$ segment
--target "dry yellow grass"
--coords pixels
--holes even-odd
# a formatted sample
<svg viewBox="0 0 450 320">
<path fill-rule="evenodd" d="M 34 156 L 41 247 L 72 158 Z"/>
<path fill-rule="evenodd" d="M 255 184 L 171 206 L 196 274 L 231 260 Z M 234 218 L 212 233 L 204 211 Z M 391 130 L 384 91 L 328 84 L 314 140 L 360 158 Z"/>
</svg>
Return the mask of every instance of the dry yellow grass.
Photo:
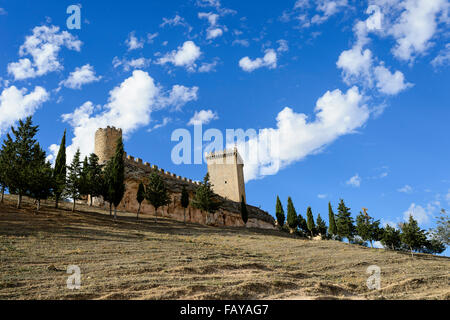
<svg viewBox="0 0 450 320">
<path fill-rule="evenodd" d="M 114 222 L 105 211 L 78 205 L 79 212 L 71 213 L 67 203 L 59 210 L 52 209 L 52 203 L 44 204 L 41 212 L 36 214 L 31 203 L 25 203 L 24 209 L 17 210 L 13 207 L 15 199 L 7 197 L 5 204 L 0 206 L 0 299 L 367 299 L 450 299 L 450 258 L 419 254 L 413 260 L 409 254 L 362 247 L 334 241 L 309 241 L 275 231 L 235 228 L 218 228 L 182 223 L 161 219 L 156 224 L 152 217 L 144 217 L 137 222 L 134 214 L 120 212 L 118 221 Z M 66 268 L 70 265 L 79 265 L 82 273 L 80 290 L 69 290 L 66 286 L 67 275 Z M 378 265 L 381 269 L 381 290 L 369 290 L 366 285 L 368 265 Z"/>
</svg>

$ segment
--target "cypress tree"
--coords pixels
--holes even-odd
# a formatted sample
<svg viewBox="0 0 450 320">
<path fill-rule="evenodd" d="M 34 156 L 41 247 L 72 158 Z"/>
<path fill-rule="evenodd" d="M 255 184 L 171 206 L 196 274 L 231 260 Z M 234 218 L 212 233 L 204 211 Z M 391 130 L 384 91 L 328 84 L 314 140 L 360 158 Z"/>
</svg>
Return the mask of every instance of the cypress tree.
<svg viewBox="0 0 450 320">
<path fill-rule="evenodd" d="M 19 119 L 19 125 L 17 129 L 11 128 L 14 139 L 8 133 L 5 142 L 5 149 L 8 150 L 9 158 L 7 163 L 8 169 L 6 172 L 6 179 L 10 193 L 14 193 L 18 195 L 17 208 L 21 208 L 22 196 L 28 194 L 30 187 L 30 177 L 34 168 L 33 167 L 34 161 L 38 155 L 34 154 L 40 150 L 34 146 L 38 143 L 34 138 L 38 130 L 38 126 L 33 126 L 31 116 L 26 118 L 25 122 Z"/>
<path fill-rule="evenodd" d="M 305 220 L 301 214 L 298 214 L 297 223 L 297 224 L 299 228 L 306 237 L 309 232 L 309 230 L 307 225 L 306 218 Z"/>
<path fill-rule="evenodd" d="M 142 202 L 145 198 L 145 190 L 144 186 L 142 182 L 140 182 L 138 187 L 137 196 L 136 194 L 136 199 L 139 205 L 137 213 L 137 219 L 138 219 L 141 207 L 141 204 Z"/>
<path fill-rule="evenodd" d="M 298 221 L 297 220 L 297 214 L 291 198 L 292 197 L 288 197 L 287 212 L 287 223 L 290 229 L 291 229 L 291 234 L 296 229 Z"/>
<path fill-rule="evenodd" d="M 186 209 L 189 205 L 189 195 L 188 191 L 187 191 L 185 186 L 183 184 L 181 195 L 181 206 L 183 207 L 184 215 L 184 222 L 186 225 Z"/>
<path fill-rule="evenodd" d="M 64 191 L 66 183 L 66 129 L 64 132 L 59 149 L 55 162 L 55 166 L 53 170 L 53 183 L 54 183 L 53 187 L 55 199 L 55 208 L 58 208 L 58 203 Z"/>
<path fill-rule="evenodd" d="M 318 233 L 320 233 L 322 239 L 325 239 L 327 236 L 327 227 L 324 220 L 321 217 L 319 212 L 316 222 L 317 228 Z"/>
<path fill-rule="evenodd" d="M 152 172 L 150 176 L 148 184 L 146 188 L 146 192 L 145 197 L 148 202 L 154 207 L 155 211 L 155 222 L 157 222 L 157 212 L 158 208 L 171 203 L 170 197 L 168 191 L 162 178 L 158 173 Z"/>
<path fill-rule="evenodd" d="M 86 155 L 81 166 L 80 179 L 80 185 L 79 189 L 80 193 L 80 196 L 88 196 L 90 192 L 89 175 L 89 165 L 87 156 Z"/>
<path fill-rule="evenodd" d="M 329 213 L 329 227 L 328 232 L 330 236 L 336 236 L 337 234 L 337 229 L 335 219 L 335 217 L 330 201 L 328 205 Z"/>
<path fill-rule="evenodd" d="M 90 201 L 89 205 L 92 206 L 92 202 L 94 197 L 102 196 L 102 168 L 103 166 L 99 164 L 99 158 L 95 153 L 91 153 L 89 157 L 88 170 L 88 175 L 87 177 L 89 189 Z"/>
<path fill-rule="evenodd" d="M 243 220 L 244 224 L 246 224 L 248 220 L 248 215 L 247 206 L 245 202 L 244 198 L 242 195 L 240 207 L 242 220 Z"/>
<path fill-rule="evenodd" d="M 373 247 L 372 240 L 372 222 L 373 218 L 367 216 L 360 212 L 358 216 L 356 218 L 356 233 L 360 236 L 363 241 L 370 241 L 371 245 L 371 247 Z"/>
<path fill-rule="evenodd" d="M 122 137 L 119 137 L 117 141 L 115 154 L 112 160 L 112 168 L 110 184 L 110 189 L 111 199 L 114 206 L 114 219 L 118 218 L 117 217 L 117 208 L 121 201 L 125 192 L 125 183 L 124 185 L 125 178 L 124 151 L 124 147 Z"/>
<path fill-rule="evenodd" d="M 76 211 L 75 210 L 76 200 L 78 200 L 80 196 L 80 179 L 81 171 L 80 154 L 80 150 L 78 149 L 75 154 L 73 159 L 68 169 L 68 173 L 66 187 L 66 192 L 69 197 L 73 200 L 72 212 Z"/>
<path fill-rule="evenodd" d="M 308 207 L 307 210 L 307 224 L 308 230 L 309 230 L 311 234 L 311 239 L 314 236 L 315 228 L 314 220 L 311 207 Z"/>
<path fill-rule="evenodd" d="M 402 242 L 407 245 L 410 251 L 413 258 L 413 251 L 417 251 L 421 249 L 426 243 L 426 232 L 419 228 L 417 221 L 410 214 L 409 218 L 409 222 L 400 224 L 401 232 L 400 238 Z"/>
<path fill-rule="evenodd" d="M 204 178 L 201 186 L 197 188 L 192 204 L 193 207 L 202 210 L 200 211 L 205 211 L 208 215 L 215 212 L 219 208 L 220 204 L 214 200 L 214 193 L 212 189 L 212 186 L 210 182 L 209 173 L 207 173 Z"/>
<path fill-rule="evenodd" d="M 336 219 L 336 224 L 338 236 L 342 238 L 342 237 L 346 237 L 348 239 L 348 243 L 350 243 L 350 241 L 353 237 L 355 232 L 354 222 L 352 216 L 351 218 L 350 208 L 346 207 L 344 201 L 341 199 L 340 203 L 338 207 L 338 213 Z"/>
<path fill-rule="evenodd" d="M 401 243 L 400 232 L 401 231 L 397 230 L 389 225 L 385 225 L 387 226 L 383 229 L 381 240 L 382 245 L 393 250 L 397 250 L 401 247 Z"/>
<path fill-rule="evenodd" d="M 285 218 L 284 210 L 280 200 L 278 196 L 277 195 L 276 206 L 276 216 L 279 227 L 281 228 L 284 226 Z"/>
<path fill-rule="evenodd" d="M 108 202 L 109 206 L 109 211 L 111 217 L 112 215 L 112 190 L 110 186 L 112 185 L 111 181 L 112 177 L 112 168 L 113 162 L 111 158 L 106 164 L 103 171 L 102 170 L 101 181 L 101 197 L 102 195 L 104 201 Z"/>
</svg>

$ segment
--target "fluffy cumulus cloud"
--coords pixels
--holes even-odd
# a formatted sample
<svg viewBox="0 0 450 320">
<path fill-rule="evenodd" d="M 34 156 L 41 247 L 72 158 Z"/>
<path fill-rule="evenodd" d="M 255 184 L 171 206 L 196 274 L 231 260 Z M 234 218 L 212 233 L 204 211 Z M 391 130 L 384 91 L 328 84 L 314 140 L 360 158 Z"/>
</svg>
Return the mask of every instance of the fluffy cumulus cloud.
<svg viewBox="0 0 450 320">
<path fill-rule="evenodd" d="M 408 209 L 404 212 L 403 217 L 405 221 L 408 221 L 410 215 L 417 221 L 419 225 L 426 225 L 430 223 L 432 219 L 434 214 L 439 208 L 440 203 L 438 202 L 430 202 L 432 203 L 428 203 L 424 208 L 423 206 L 412 203 Z"/>
<path fill-rule="evenodd" d="M 355 187 L 360 187 L 362 179 L 359 175 L 360 174 L 357 174 L 353 176 L 347 181 L 346 180 L 346 184 Z"/>
<path fill-rule="evenodd" d="M 157 109 L 166 107 L 168 103 L 181 104 L 197 98 L 196 94 L 186 94 L 187 89 L 181 89 L 182 86 L 178 86 L 167 92 L 157 85 L 152 77 L 146 72 L 139 70 L 135 70 L 131 76 L 123 81 L 120 85 L 111 90 L 109 94 L 108 103 L 103 106 L 96 106 L 89 100 L 71 113 L 62 115 L 63 121 L 69 123 L 73 128 L 73 132 L 74 136 L 70 145 L 67 149 L 68 157 L 69 162 L 78 148 L 84 156 L 94 151 L 94 135 L 96 130 L 109 125 L 121 128 L 125 138 L 141 127 L 148 125 L 151 119 L 151 112 Z"/>
<path fill-rule="evenodd" d="M 182 46 L 166 54 L 157 61 L 158 64 L 163 64 L 170 63 L 176 66 L 183 67 L 187 68 L 188 71 L 195 71 L 196 66 L 195 62 L 200 57 L 202 53 L 199 47 L 192 41 L 185 41 Z"/>
<path fill-rule="evenodd" d="M 268 49 L 265 51 L 265 55 L 261 58 L 257 58 L 253 60 L 248 57 L 249 56 L 244 57 L 239 61 L 239 65 L 243 70 L 247 72 L 251 72 L 259 68 L 264 67 L 269 67 L 267 68 L 272 69 L 276 68 L 277 64 L 277 53 L 272 49 Z"/>
<path fill-rule="evenodd" d="M 0 96 L 0 135 L 4 133 L 10 126 L 15 124 L 18 120 L 34 114 L 35 110 L 43 103 L 48 100 L 49 96 L 48 92 L 43 88 L 38 86 L 31 92 L 27 93 L 27 89 L 18 89 L 14 85 L 3 90 Z"/>
<path fill-rule="evenodd" d="M 444 25 L 449 23 L 448 14 L 449 4 L 447 0 L 392 0 L 388 1 L 384 0 L 371 0 L 370 3 L 378 6 L 383 21 L 382 28 L 379 32 L 380 35 L 394 37 L 395 43 L 392 52 L 396 58 L 403 61 L 412 62 L 419 56 L 426 54 L 428 49 L 434 44 L 433 38 L 437 36 L 440 24 Z"/>
<path fill-rule="evenodd" d="M 338 68 L 342 70 L 343 81 L 349 84 L 359 84 L 368 89 L 376 88 L 378 92 L 387 95 L 395 95 L 412 86 L 412 84 L 406 82 L 405 78 L 402 72 L 398 71 L 392 72 L 384 66 L 384 62 L 376 63 L 371 50 L 363 48 L 370 42 L 368 34 L 381 26 L 380 19 L 377 23 L 378 16 L 381 15 L 380 10 L 373 11 L 371 16 L 364 21 L 359 21 L 355 24 L 354 31 L 356 37 L 356 41 L 351 49 L 343 51 L 340 55 L 336 64 Z"/>
<path fill-rule="evenodd" d="M 218 21 L 219 15 L 214 13 L 208 12 L 209 13 L 201 12 L 197 14 L 199 18 L 208 20 L 209 24 L 209 26 L 207 30 L 207 37 L 206 37 L 208 40 L 213 39 L 219 37 L 223 35 L 223 29 L 225 28 L 218 26 Z"/>
<path fill-rule="evenodd" d="M 199 110 L 201 111 L 196 111 L 193 117 L 189 120 L 188 125 L 202 125 L 207 124 L 211 121 L 217 119 L 218 119 L 218 117 L 217 113 L 216 113 L 211 110 Z"/>
<path fill-rule="evenodd" d="M 58 58 L 59 52 L 63 46 L 71 50 L 80 51 L 82 43 L 73 35 L 66 31 L 59 31 L 59 27 L 55 26 L 39 26 L 34 28 L 31 35 L 26 37 L 24 44 L 19 49 L 20 57 L 31 56 L 31 60 L 28 58 L 23 58 L 16 62 L 9 63 L 7 68 L 9 74 L 13 75 L 16 81 L 44 75 L 50 72 L 61 70 L 63 67 Z"/>
<path fill-rule="evenodd" d="M 364 102 L 364 98 L 360 93 L 357 87 L 352 87 L 345 94 L 339 90 L 328 91 L 321 97 L 317 101 L 315 109 L 315 119 L 308 119 L 308 115 L 301 113 L 296 113 L 290 108 L 286 107 L 277 115 L 277 127 L 262 129 L 257 134 L 246 141 L 238 141 L 238 147 L 239 151 L 244 160 L 245 177 L 247 181 L 275 174 L 281 169 L 312 154 L 318 153 L 340 136 L 353 133 L 359 128 L 364 125 L 369 117 L 370 112 Z"/>
<path fill-rule="evenodd" d="M 83 85 L 98 81 L 101 79 L 101 76 L 96 76 L 94 68 L 89 64 L 84 65 L 84 66 L 75 68 L 75 71 L 71 72 L 68 78 L 60 83 L 60 84 L 72 89 L 80 89 Z"/>
<path fill-rule="evenodd" d="M 135 36 L 135 32 L 131 32 L 125 42 L 128 48 L 128 51 L 130 51 L 143 48 L 144 46 L 144 40 L 140 39 L 139 39 Z"/>
</svg>

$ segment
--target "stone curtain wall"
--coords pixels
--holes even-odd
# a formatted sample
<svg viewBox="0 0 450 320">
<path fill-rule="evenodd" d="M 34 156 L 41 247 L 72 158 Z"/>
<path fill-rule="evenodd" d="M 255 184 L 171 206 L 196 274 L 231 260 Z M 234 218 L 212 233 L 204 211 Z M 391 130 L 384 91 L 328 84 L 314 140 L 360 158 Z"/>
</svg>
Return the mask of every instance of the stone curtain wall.
<svg viewBox="0 0 450 320">
<path fill-rule="evenodd" d="M 137 212 L 138 208 L 138 204 L 136 197 L 138 186 L 141 181 L 146 185 L 150 174 L 154 169 L 163 177 L 171 195 L 172 201 L 170 205 L 158 209 L 157 217 L 165 217 L 179 221 L 184 221 L 184 210 L 180 203 L 182 186 L 185 186 L 190 196 L 190 200 L 194 197 L 195 191 L 201 183 L 174 174 L 166 171 L 132 156 L 126 156 L 125 163 L 126 191 L 121 203 L 117 209 L 130 212 Z M 222 203 L 221 207 L 216 213 L 207 215 L 206 213 L 194 208 L 190 206 L 186 209 L 186 221 L 194 223 L 216 226 L 229 226 L 240 227 L 244 226 L 240 212 L 240 203 L 225 199 L 217 195 L 217 199 Z M 275 221 L 267 212 L 247 204 L 249 213 L 249 218 L 246 226 L 250 228 L 275 229 Z M 154 216 L 155 212 L 154 208 L 144 199 L 141 208 L 141 214 Z M 105 205 L 101 199 L 95 198 L 94 204 L 102 206 Z"/>
</svg>

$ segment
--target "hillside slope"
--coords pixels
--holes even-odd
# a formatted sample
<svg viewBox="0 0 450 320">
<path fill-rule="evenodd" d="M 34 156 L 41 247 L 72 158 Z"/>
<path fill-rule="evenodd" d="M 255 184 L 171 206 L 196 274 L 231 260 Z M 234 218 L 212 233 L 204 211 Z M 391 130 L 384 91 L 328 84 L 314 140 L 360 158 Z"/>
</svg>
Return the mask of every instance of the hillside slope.
<svg viewBox="0 0 450 320">
<path fill-rule="evenodd" d="M 332 241 L 308 241 L 274 231 L 237 228 L 217 228 L 191 224 L 187 225 L 159 218 L 157 224 L 151 216 L 137 221 L 134 214 L 120 213 L 118 221 L 114 223 L 107 213 L 83 206 L 79 212 L 72 213 L 66 209 L 54 210 L 50 201 L 37 215 L 29 202 L 20 210 L 13 208 L 14 199 L 8 197 L 5 204 L 0 206 L 0 299 L 327 299 L 331 298 L 356 299 L 450 299 L 450 259 L 421 254 L 412 259 L 408 254 L 368 248 Z M 81 269 L 81 290 L 70 290 L 66 288 L 67 275 L 66 270 L 69 265 L 78 265 Z M 381 290 L 369 290 L 366 285 L 367 276 L 366 270 L 369 265 L 378 265 L 381 269 Z"/>
</svg>

